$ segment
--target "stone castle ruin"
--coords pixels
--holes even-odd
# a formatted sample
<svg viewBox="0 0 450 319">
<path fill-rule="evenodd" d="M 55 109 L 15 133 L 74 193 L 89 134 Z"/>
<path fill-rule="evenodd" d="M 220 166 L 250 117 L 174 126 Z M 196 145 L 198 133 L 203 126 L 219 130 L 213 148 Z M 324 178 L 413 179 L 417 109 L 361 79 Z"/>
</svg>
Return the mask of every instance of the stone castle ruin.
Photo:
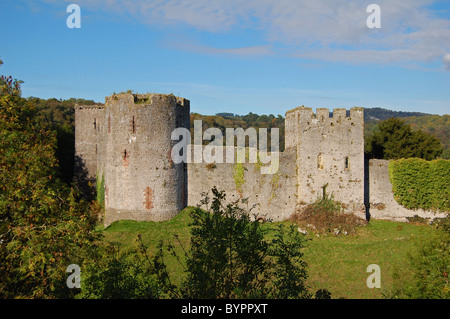
<svg viewBox="0 0 450 319">
<path fill-rule="evenodd" d="M 383 209 L 371 209 L 370 214 L 376 218 L 402 218 L 416 214 L 427 217 L 431 212 L 407 211 L 393 200 L 392 187 L 387 176 L 387 161 L 364 162 L 364 122 L 363 109 L 358 107 L 351 108 L 349 113 L 344 109 L 334 109 L 331 117 L 328 109 L 318 108 L 314 114 L 311 108 L 301 107 L 287 111 L 285 119 L 285 151 L 279 153 L 279 170 L 273 174 L 261 174 L 257 163 L 221 163 L 212 165 L 207 163 L 175 163 L 171 156 L 172 147 L 178 143 L 170 137 L 175 128 L 190 128 L 190 101 L 184 98 L 161 94 L 139 94 L 123 93 L 106 97 L 104 105 L 75 105 L 75 136 L 76 176 L 101 186 L 103 190 L 105 213 L 104 224 L 108 225 L 117 220 L 126 219 L 141 221 L 161 221 L 171 219 L 187 206 L 195 206 L 200 203 L 201 193 L 210 191 L 213 186 L 225 191 L 229 200 L 244 199 L 249 208 L 254 207 L 252 212 L 275 221 L 287 219 L 299 206 L 314 202 L 325 190 L 350 210 L 363 217 L 368 217 L 368 207 L 373 206 Z"/>
</svg>

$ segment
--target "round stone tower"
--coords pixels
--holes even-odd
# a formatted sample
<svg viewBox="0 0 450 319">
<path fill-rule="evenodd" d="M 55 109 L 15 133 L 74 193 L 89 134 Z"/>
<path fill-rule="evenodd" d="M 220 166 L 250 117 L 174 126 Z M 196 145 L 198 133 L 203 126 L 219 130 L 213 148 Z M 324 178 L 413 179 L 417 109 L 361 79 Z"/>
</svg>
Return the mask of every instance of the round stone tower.
<svg viewBox="0 0 450 319">
<path fill-rule="evenodd" d="M 130 219 L 140 221 L 158 221 L 167 220 L 173 217 L 187 205 L 187 172 L 185 163 L 175 164 L 171 158 L 171 149 L 178 141 L 171 141 L 171 133 L 175 128 L 184 127 L 189 129 L 190 109 L 189 101 L 172 95 L 156 94 L 115 94 L 105 99 L 104 139 L 101 152 L 103 156 L 98 165 L 98 172 L 97 181 L 103 184 L 105 195 L 105 225 L 109 225 L 114 221 L 122 219 Z"/>
</svg>

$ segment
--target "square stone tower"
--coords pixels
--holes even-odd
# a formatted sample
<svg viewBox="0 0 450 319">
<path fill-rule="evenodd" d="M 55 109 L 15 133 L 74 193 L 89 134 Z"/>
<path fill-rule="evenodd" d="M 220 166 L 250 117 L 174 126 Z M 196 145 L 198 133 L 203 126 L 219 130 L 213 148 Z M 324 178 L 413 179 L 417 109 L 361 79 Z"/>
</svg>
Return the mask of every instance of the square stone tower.
<svg viewBox="0 0 450 319">
<path fill-rule="evenodd" d="M 333 195 L 334 199 L 343 203 L 348 209 L 360 212 L 364 211 L 364 128 L 363 109 L 358 107 L 351 108 L 349 117 L 345 109 L 334 109 L 331 118 L 328 108 L 318 108 L 315 115 L 311 108 L 301 107 L 286 112 L 286 133 L 285 141 L 286 149 L 296 148 L 297 154 L 298 204 L 304 204 L 311 203 L 323 195 L 324 187 L 328 195 Z"/>
</svg>

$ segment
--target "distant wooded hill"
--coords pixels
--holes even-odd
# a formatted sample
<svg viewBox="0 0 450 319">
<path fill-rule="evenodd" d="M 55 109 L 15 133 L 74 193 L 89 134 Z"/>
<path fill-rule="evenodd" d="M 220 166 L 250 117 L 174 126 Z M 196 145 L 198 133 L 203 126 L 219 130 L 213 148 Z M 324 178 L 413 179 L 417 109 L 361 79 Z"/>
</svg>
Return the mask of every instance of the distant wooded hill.
<svg viewBox="0 0 450 319">
<path fill-rule="evenodd" d="M 444 150 L 441 158 L 450 159 L 450 115 L 446 114 L 441 116 L 424 113 L 412 112 L 400 112 L 388 110 L 380 108 L 364 108 L 365 126 L 365 137 L 369 136 L 372 132 L 376 130 L 378 126 L 377 123 L 382 120 L 385 120 L 389 118 L 400 118 L 406 122 L 404 123 L 411 125 L 412 130 L 422 130 L 422 131 L 433 135 L 440 140 Z"/>
<path fill-rule="evenodd" d="M 433 135 L 440 139 L 444 149 L 443 158 L 450 159 L 450 115 L 445 115 L 441 116 L 418 112 L 414 112 L 394 111 L 382 108 L 364 108 L 365 135 L 366 137 L 370 136 L 377 128 L 379 122 L 391 118 L 401 118 L 408 124 L 410 124 L 413 130 L 420 130 Z M 211 127 L 218 127 L 224 132 L 226 127 L 241 127 L 245 129 L 249 127 L 259 128 L 262 127 L 270 128 L 277 127 L 280 129 L 280 150 L 284 150 L 284 117 L 281 115 L 261 115 L 250 113 L 246 115 L 240 115 L 232 113 L 222 112 L 215 115 L 203 115 L 196 113 L 191 113 L 191 132 L 193 132 L 193 120 L 202 120 L 204 128 Z"/>
<path fill-rule="evenodd" d="M 417 117 L 426 116 L 431 114 L 416 112 L 415 112 L 394 111 L 382 108 L 364 108 L 364 116 L 365 122 L 370 121 L 376 121 L 385 120 L 391 118 L 398 118 Z"/>
<path fill-rule="evenodd" d="M 447 157 L 444 158 L 450 159 L 450 114 L 446 114 L 442 116 L 436 115 L 419 116 L 421 117 L 414 116 L 405 118 L 405 122 L 411 125 L 412 129 L 417 130 L 421 130 L 428 133 L 432 134 L 439 138 L 444 148 L 444 153 L 447 152 Z"/>
</svg>

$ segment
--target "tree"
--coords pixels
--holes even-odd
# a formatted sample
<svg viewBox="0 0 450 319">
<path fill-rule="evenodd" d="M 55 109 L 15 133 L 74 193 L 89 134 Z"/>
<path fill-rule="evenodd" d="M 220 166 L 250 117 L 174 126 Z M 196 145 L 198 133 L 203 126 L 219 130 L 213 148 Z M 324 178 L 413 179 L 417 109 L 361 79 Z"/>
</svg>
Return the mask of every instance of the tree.
<svg viewBox="0 0 450 319">
<path fill-rule="evenodd" d="M 405 124 L 404 120 L 393 118 L 380 122 L 376 131 L 366 139 L 365 152 L 369 158 L 388 159 L 394 159 L 416 157 L 431 160 L 436 158 L 442 154 L 443 149 L 441 145 L 440 140 L 433 136 L 422 131 L 412 131 L 410 126 Z"/>
<path fill-rule="evenodd" d="M 146 262 L 141 258 L 141 254 L 133 249 L 122 253 L 119 252 L 118 246 L 111 244 L 104 249 L 100 258 L 86 266 L 83 272 L 84 275 L 81 284 L 81 292 L 74 297 L 78 299 L 154 299 L 159 297 L 159 288 L 156 282 L 153 268 L 148 266 Z"/>
<path fill-rule="evenodd" d="M 56 136 L 46 123 L 38 118 L 33 104 L 21 97 L 20 82 L 10 77 L 0 76 L 0 164 L 0 298 L 50 298 L 60 296 L 67 297 L 75 293 L 65 286 L 66 268 L 71 264 L 82 264 L 84 258 L 95 251 L 91 249 L 96 238 L 92 231 L 95 221 L 90 205 L 79 197 L 77 190 L 69 187 L 58 178 L 58 164 L 55 156 L 56 144 Z"/>
<path fill-rule="evenodd" d="M 150 265 L 159 279 L 158 287 L 166 287 L 165 292 L 174 298 L 206 298 L 210 299 L 247 298 L 313 298 L 305 283 L 307 276 L 306 264 L 302 259 L 306 238 L 293 226 L 264 227 L 257 218 L 251 219 L 248 213 L 238 206 L 238 201 L 224 205 L 226 194 L 215 187 L 212 190 L 213 196 L 211 203 L 208 194 L 203 194 L 202 204 L 206 206 L 208 210 L 204 210 L 199 207 L 191 211 L 191 244 L 189 250 L 184 249 L 185 255 L 183 259 L 175 253 L 174 246 L 170 243 L 168 250 L 179 261 L 187 276 L 183 283 L 178 286 L 172 284 L 164 263 L 162 245 L 161 243 L 157 255 L 150 261 Z M 329 292 L 321 291 L 315 296 L 326 298 L 330 296 Z M 145 246 L 142 251 L 145 255 Z"/>
<path fill-rule="evenodd" d="M 251 223 L 248 214 L 244 214 L 241 208 L 231 204 L 223 207 L 222 202 L 225 198 L 225 194 L 214 188 L 213 193 L 214 197 L 211 204 L 211 213 L 204 211 L 199 208 L 192 212 L 191 248 L 187 260 L 188 279 L 185 286 L 187 295 L 194 298 L 213 298 L 258 297 L 262 292 L 266 279 L 261 275 L 268 266 L 265 258 L 268 252 L 268 245 L 264 240 L 264 233 L 257 222 Z M 209 200 L 206 196 L 204 203 L 208 204 Z"/>
</svg>

